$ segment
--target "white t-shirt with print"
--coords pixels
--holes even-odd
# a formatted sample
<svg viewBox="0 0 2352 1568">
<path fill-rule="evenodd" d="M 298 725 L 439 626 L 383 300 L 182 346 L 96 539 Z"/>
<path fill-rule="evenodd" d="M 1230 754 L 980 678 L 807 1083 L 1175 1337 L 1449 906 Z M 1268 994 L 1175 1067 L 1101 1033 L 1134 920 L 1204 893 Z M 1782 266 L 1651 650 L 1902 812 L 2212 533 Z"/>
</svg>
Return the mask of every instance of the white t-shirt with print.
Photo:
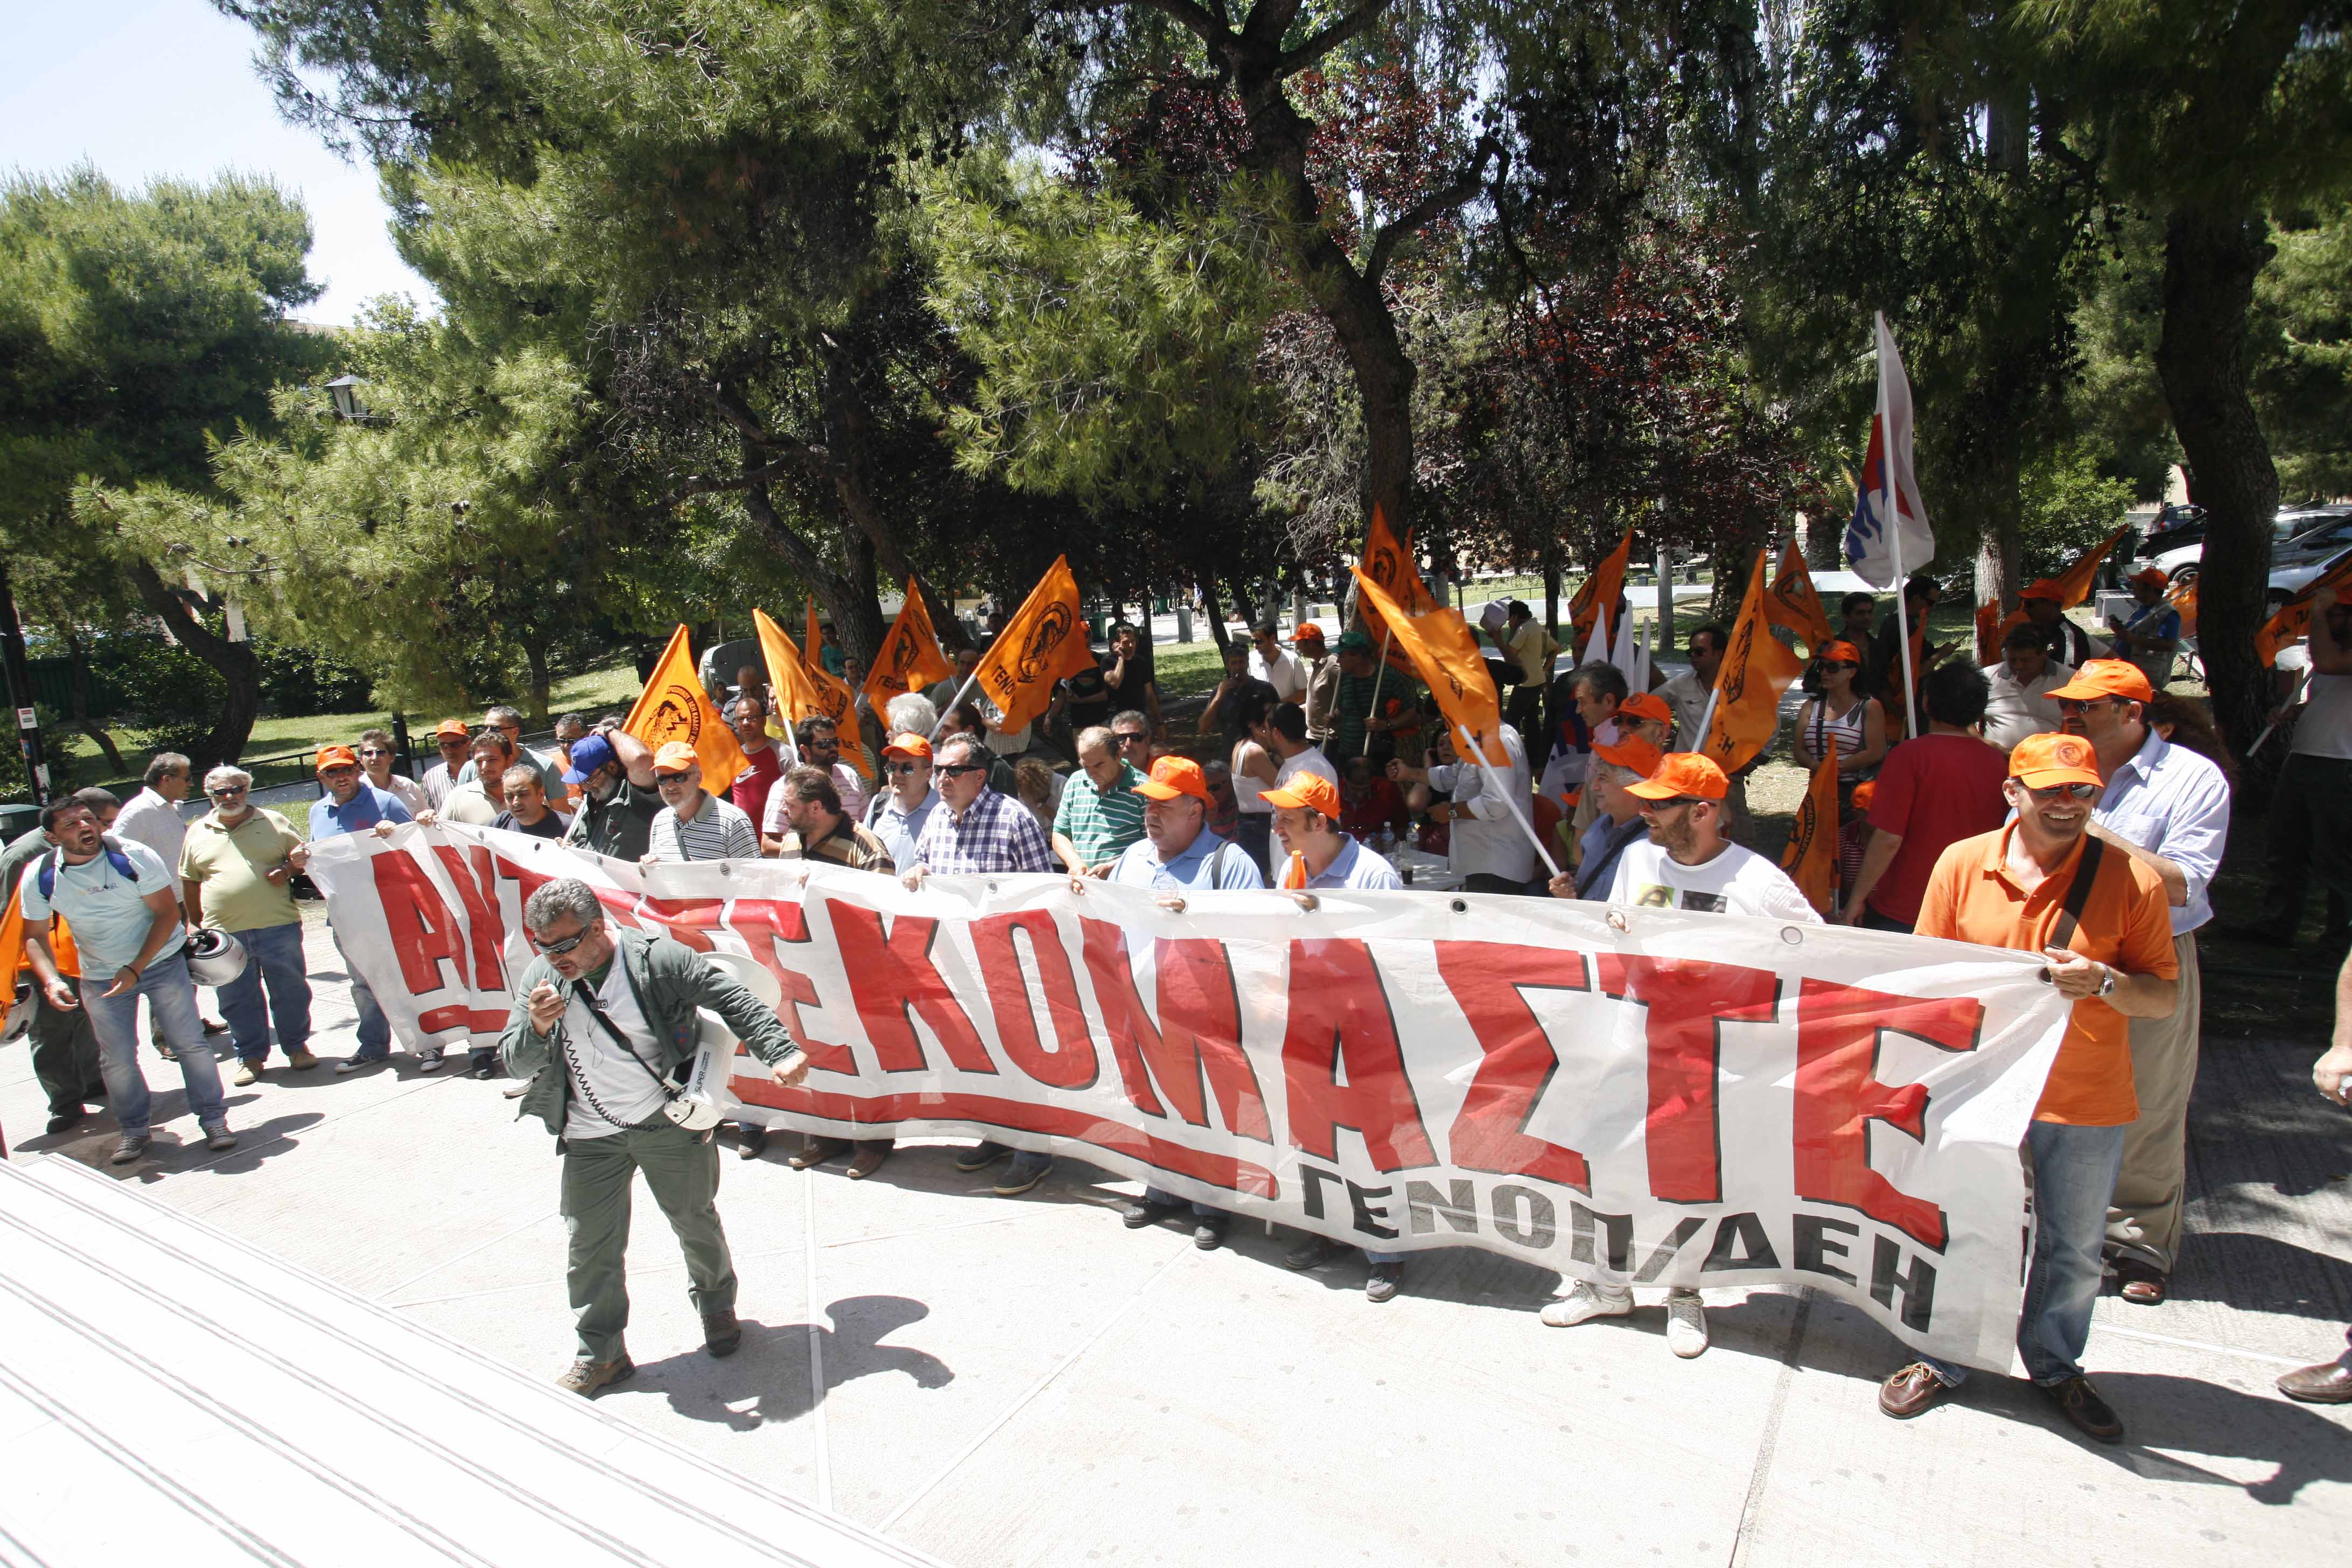
<svg viewBox="0 0 2352 1568">
<path fill-rule="evenodd" d="M 1675 860 L 1660 844 L 1644 839 L 1629 845 L 1622 853 L 1608 900 L 1614 904 L 1756 916 L 1819 924 L 1821 917 L 1790 879 L 1769 860 L 1733 843 L 1706 862 L 1691 867 Z"/>
<path fill-rule="evenodd" d="M 654 1036 L 625 975 L 623 957 L 617 948 L 596 997 L 604 1013 L 635 1049 L 641 1064 L 616 1042 L 581 998 L 586 984 L 578 983 L 563 1016 L 561 1055 L 573 1082 L 563 1134 L 567 1141 L 617 1135 L 658 1115 L 668 1098 L 646 1064 L 658 1063 Z"/>
</svg>

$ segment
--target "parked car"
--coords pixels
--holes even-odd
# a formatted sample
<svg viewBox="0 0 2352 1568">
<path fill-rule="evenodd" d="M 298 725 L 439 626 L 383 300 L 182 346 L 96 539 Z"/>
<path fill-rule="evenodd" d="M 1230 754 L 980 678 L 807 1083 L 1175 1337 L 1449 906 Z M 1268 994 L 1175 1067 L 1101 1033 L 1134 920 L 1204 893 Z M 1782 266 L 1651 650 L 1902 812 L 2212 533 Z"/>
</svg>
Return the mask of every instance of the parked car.
<svg viewBox="0 0 2352 1568">
<path fill-rule="evenodd" d="M 2297 536 L 2285 545 L 2275 547 L 2267 595 L 2273 609 L 2352 555 L 2352 510 Z"/>
<path fill-rule="evenodd" d="M 2204 513 L 2199 509 L 2194 520 L 2150 533 L 2128 569 L 2134 574 L 2151 565 L 2163 569 L 2175 582 L 2193 582 L 2200 566 L 2205 530 Z M 2281 563 L 2287 550 L 2305 534 L 2336 522 L 2352 520 L 2352 506 L 2333 505 L 2296 509 L 2281 512 L 2274 518 L 2273 539 L 2273 565 Z"/>
</svg>

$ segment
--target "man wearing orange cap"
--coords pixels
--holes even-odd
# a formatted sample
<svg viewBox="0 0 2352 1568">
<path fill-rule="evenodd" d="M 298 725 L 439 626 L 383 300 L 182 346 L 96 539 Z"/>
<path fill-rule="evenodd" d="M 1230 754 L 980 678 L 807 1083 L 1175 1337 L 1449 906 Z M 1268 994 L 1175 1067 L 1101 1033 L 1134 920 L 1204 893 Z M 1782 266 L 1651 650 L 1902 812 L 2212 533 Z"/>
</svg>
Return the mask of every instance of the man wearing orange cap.
<svg viewBox="0 0 2352 1568">
<path fill-rule="evenodd" d="M 2113 636 L 2113 656 L 2136 665 L 2157 690 L 2168 685 L 2179 642 L 2181 617 L 2178 608 L 2165 600 L 2169 576 L 2161 569 L 2151 565 L 2126 579 L 2137 605 L 2128 618 L 2120 621 L 2110 616 L 2106 624 Z"/>
<path fill-rule="evenodd" d="M 413 821 L 411 814 L 395 797 L 367 784 L 353 749 L 338 745 L 320 748 L 316 756 L 316 774 L 325 794 L 310 807 L 308 843 L 289 851 L 287 860 L 297 871 L 304 868 L 311 847 L 334 837 L 365 831 L 387 837 L 396 826 Z M 334 1072 L 344 1075 L 390 1057 L 391 1027 L 368 983 L 336 936 L 336 943 L 349 981 L 357 1019 L 358 1050 L 337 1065 Z M 430 1055 L 436 1067 L 441 1055 L 436 1047 Z"/>
<path fill-rule="evenodd" d="M 1623 786 L 1639 803 L 1649 836 L 1623 846 L 1608 895 L 1609 903 L 1762 917 L 1793 922 L 1822 923 L 1807 898 L 1778 866 L 1726 837 L 1723 806 L 1729 782 L 1717 763 L 1699 753 L 1676 752 L 1661 757 L 1646 779 Z M 1633 1304 L 1630 1279 L 1577 1280 L 1567 1295 L 1544 1307 L 1541 1321 L 1550 1327 L 1574 1326 L 1599 1317 L 1628 1315 Z M 1696 1289 L 1675 1286 L 1667 1296 L 1667 1343 L 1675 1355 L 1687 1359 L 1702 1354 L 1710 1343 L 1702 1297 Z"/>
<path fill-rule="evenodd" d="M 1631 693 L 1619 706 L 1616 717 L 1622 737 L 1641 739 L 1648 742 L 1664 754 L 1673 747 L 1677 726 L 1676 716 L 1668 702 L 1656 691 Z"/>
<path fill-rule="evenodd" d="M 2031 584 L 2020 592 L 2020 606 L 2027 617 L 2026 623 L 2041 633 L 2046 656 L 2057 662 L 2076 668 L 2103 654 L 2103 646 L 2064 615 L 2058 590 L 2046 581 Z"/>
<path fill-rule="evenodd" d="M 1328 752 L 1335 735 L 1340 668 L 1327 649 L 1325 633 L 1318 622 L 1303 622 L 1293 636 L 1295 657 L 1300 665 L 1305 680 L 1303 708 L 1307 722 L 1308 739 Z"/>
<path fill-rule="evenodd" d="M 1201 889 L 1256 890 L 1265 885 L 1255 865 L 1244 850 L 1207 830 L 1212 802 L 1205 774 L 1199 763 L 1178 755 L 1156 759 L 1149 777 L 1134 784 L 1134 793 L 1144 800 L 1143 837 L 1125 847 L 1107 875 L 1109 882 L 1155 890 L 1162 905 L 1181 913 L 1185 905 L 1184 893 Z M 1183 1199 L 1148 1184 L 1140 1198 L 1121 1207 L 1122 1222 L 1129 1228 L 1141 1228 L 1186 1205 Z M 1210 1204 L 1192 1202 L 1194 1245 L 1203 1251 L 1222 1246 L 1230 1215 Z"/>
<path fill-rule="evenodd" d="M 2275 665 L 2283 683 L 2303 682 L 2301 708 L 2281 708 L 2277 720 L 2294 719 L 2289 753 L 2275 787 L 2269 821 L 2269 883 L 2264 917 L 2249 934 L 2270 947 L 2294 948 L 2310 882 L 2316 879 L 2326 896 L 2321 950 L 2333 952 L 2352 942 L 2347 910 L 2352 910 L 2352 582 L 2328 594 L 2311 618 L 2307 644 L 2280 651 Z"/>
<path fill-rule="evenodd" d="M 2178 1005 L 2164 1016 L 2138 1018 L 2130 1026 L 2131 1054 L 2140 1114 L 2127 1133 L 2106 1238 L 2126 1300 L 2150 1306 L 2162 1302 L 2180 1244 L 2185 1194 L 2185 1124 L 2198 1063 L 2201 993 L 2196 931 L 2213 918 L 2209 892 L 2226 846 L 2231 812 L 2230 785 L 2216 763 L 2158 735 L 2147 721 L 2146 705 L 2154 695 L 2143 671 L 2123 660 L 2094 659 L 2053 692 L 2065 733 L 2089 741 L 2104 784 L 2091 830 L 2158 876 L 2168 898 L 2178 980 Z"/>
<path fill-rule="evenodd" d="M 1549 890 L 1554 897 L 1587 900 L 1605 899 L 1613 887 L 1616 868 L 1625 847 L 1647 838 L 1648 829 L 1641 798 L 1631 794 L 1628 786 L 1648 780 L 1664 756 L 1656 744 L 1642 737 L 1628 737 L 1614 745 L 1597 746 L 1585 787 L 1595 795 L 1600 813 L 1582 837 L 1579 863 L 1574 870 L 1562 872 L 1550 879 Z"/>
<path fill-rule="evenodd" d="M 2178 1004 L 2177 969 L 2163 883 L 2151 868 L 2092 832 L 2094 805 L 2104 787 L 2093 744 L 2075 734 L 2041 734 L 2023 740 L 2011 755 L 2004 794 L 2016 816 L 2005 827 L 1953 844 L 1937 861 L 1923 900 L 1916 933 L 2042 954 L 2053 985 L 2074 1005 L 2025 1140 L 2032 1166 L 2033 1240 L 2016 1345 L 2032 1382 L 2080 1431 L 2103 1443 L 2120 1441 L 2122 1426 L 2080 1366 L 2102 1280 L 2101 1242 L 2128 1127 L 2137 1114 L 2127 1019 L 2167 1016 Z M 1897 1419 L 1916 1416 L 1968 1376 L 1968 1368 L 1923 1356 L 1888 1376 L 1877 1397 L 1882 1412 Z"/>
<path fill-rule="evenodd" d="M 881 750 L 884 788 L 877 789 L 862 824 L 889 848 L 895 866 L 912 865 L 915 847 L 940 798 L 932 787 L 932 748 L 926 734 L 904 731 Z"/>
<path fill-rule="evenodd" d="M 1366 850 L 1339 826 L 1344 806 L 1337 786 L 1318 774 L 1302 773 L 1264 796 L 1275 808 L 1274 831 L 1288 857 L 1275 884 L 1309 909 L 1314 908 L 1319 889 L 1397 890 L 1404 887 L 1396 870 L 1381 858 Z M 1401 1285 L 1403 1254 L 1363 1249 L 1370 1267 L 1365 1290 L 1369 1300 L 1381 1303 L 1393 1298 Z M 1344 1249 L 1341 1244 L 1318 1236 L 1307 1236 L 1284 1256 L 1285 1267 L 1299 1270 L 1311 1269 Z"/>
<path fill-rule="evenodd" d="M 443 760 L 426 770 L 421 784 L 430 807 L 438 811 L 468 761 L 471 732 L 464 721 L 452 719 L 441 721 L 435 729 L 435 742 Z"/>
<path fill-rule="evenodd" d="M 645 863 L 757 858 L 762 851 L 759 833 L 745 812 L 705 791 L 698 753 L 690 744 L 675 741 L 663 743 L 656 752 L 653 765 L 656 789 L 665 804 L 651 823 Z"/>
</svg>

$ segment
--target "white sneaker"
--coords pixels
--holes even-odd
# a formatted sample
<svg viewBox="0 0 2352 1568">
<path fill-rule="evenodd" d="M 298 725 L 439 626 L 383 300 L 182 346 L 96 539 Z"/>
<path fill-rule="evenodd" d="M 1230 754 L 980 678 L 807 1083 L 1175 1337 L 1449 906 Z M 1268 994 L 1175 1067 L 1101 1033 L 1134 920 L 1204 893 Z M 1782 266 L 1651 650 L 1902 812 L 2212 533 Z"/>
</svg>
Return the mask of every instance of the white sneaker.
<svg viewBox="0 0 2352 1568">
<path fill-rule="evenodd" d="M 1545 1305 L 1540 1313 L 1541 1321 L 1548 1326 L 1560 1327 L 1572 1326 L 1599 1317 L 1628 1315 L 1633 1301 L 1629 1289 L 1612 1293 L 1587 1281 L 1579 1280 L 1568 1295 Z"/>
<path fill-rule="evenodd" d="M 1702 1297 L 1695 1290 L 1676 1290 L 1670 1293 L 1666 1301 L 1667 1320 L 1666 1338 L 1669 1347 L 1679 1358 L 1689 1359 L 1697 1357 L 1707 1349 L 1710 1342 Z"/>
</svg>

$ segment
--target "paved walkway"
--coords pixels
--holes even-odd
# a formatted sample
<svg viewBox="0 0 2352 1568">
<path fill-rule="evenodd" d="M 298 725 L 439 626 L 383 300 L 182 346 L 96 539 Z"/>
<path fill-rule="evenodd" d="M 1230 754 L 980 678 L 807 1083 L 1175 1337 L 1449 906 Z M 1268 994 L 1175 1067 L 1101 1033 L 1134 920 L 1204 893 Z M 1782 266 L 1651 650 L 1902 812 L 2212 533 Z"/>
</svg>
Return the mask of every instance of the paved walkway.
<svg viewBox="0 0 2352 1568">
<path fill-rule="evenodd" d="M 2271 1390 L 2276 1373 L 2333 1352 L 2352 1306 L 2352 1122 L 2308 1092 L 2309 1041 L 2209 1049 L 2192 1144 L 2192 1237 L 2172 1302 L 2154 1310 L 2103 1300 L 2088 1362 L 2130 1429 L 2114 1450 L 2074 1438 L 2022 1384 L 1980 1377 L 1952 1403 L 1906 1425 L 1876 1415 L 1874 1390 L 1898 1347 L 1859 1316 L 1805 1292 L 1710 1290 L 1715 1348 L 1689 1364 L 1667 1352 L 1655 1304 L 1626 1321 L 1551 1331 L 1536 1320 L 1555 1277 L 1475 1250 L 1413 1262 L 1396 1301 L 1366 1303 L 1358 1263 L 1290 1275 L 1260 1226 L 1205 1256 L 1173 1230 L 1124 1231 L 1111 1211 L 1128 1185 L 1068 1159 L 1029 1197 L 1004 1201 L 952 1170 L 946 1144 L 908 1145 L 873 1182 L 791 1173 L 780 1158 L 726 1163 L 721 1204 L 743 1279 L 744 1351 L 723 1363 L 702 1356 L 675 1247 L 653 1205 L 640 1203 L 634 1243 L 638 1375 L 603 1405 L 788 1496 L 824 1505 L 953 1564 L 1692 1563 L 2329 1563 L 2352 1552 L 2352 1411 L 2296 1406 Z M 241 1148 L 215 1158 L 196 1147 L 176 1089 L 158 1095 L 158 1156 L 127 1176 L 154 1196 L 510 1365 L 552 1378 L 572 1354 L 551 1141 L 488 1083 L 417 1073 L 404 1058 L 346 1079 L 321 1068 L 230 1092 Z M 16 1159 L 48 1151 L 102 1163 L 112 1123 L 51 1139 L 21 1044 L 0 1052 L 0 1119 Z M 346 1052 L 352 1018 L 333 948 L 313 929 L 323 1053 Z"/>
</svg>

